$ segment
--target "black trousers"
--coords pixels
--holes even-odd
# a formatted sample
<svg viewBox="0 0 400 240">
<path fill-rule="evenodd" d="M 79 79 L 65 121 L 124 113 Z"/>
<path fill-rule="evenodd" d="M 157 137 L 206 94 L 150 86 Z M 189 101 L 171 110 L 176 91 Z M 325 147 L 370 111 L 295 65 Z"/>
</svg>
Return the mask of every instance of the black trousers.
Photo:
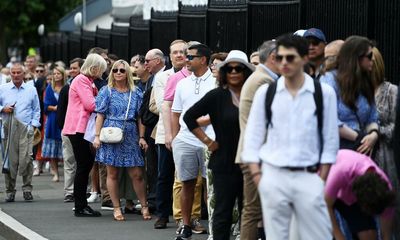
<svg viewBox="0 0 400 240">
<path fill-rule="evenodd" d="M 232 222 L 232 218 L 233 210 L 236 199 L 238 200 L 239 209 L 239 213 L 241 213 L 243 200 L 243 178 L 242 173 L 239 166 L 235 166 L 234 170 L 230 173 L 226 173 L 212 172 L 213 174 L 214 193 L 215 199 L 215 208 L 213 214 L 213 227 L 212 225 L 213 237 L 214 239 L 223 240 L 230 240 L 230 231 Z"/>
<path fill-rule="evenodd" d="M 168 218 L 172 208 L 172 192 L 174 180 L 175 168 L 172 152 L 166 148 L 164 144 L 158 144 L 158 175 L 156 191 L 157 215 L 161 218 Z"/>
<path fill-rule="evenodd" d="M 77 133 L 74 135 L 68 135 L 71 142 L 77 165 L 75 177 L 74 182 L 74 187 L 75 209 L 80 210 L 84 208 L 88 205 L 86 197 L 86 191 L 88 183 L 88 177 L 93 165 L 95 156 L 90 147 L 91 143 L 87 141 L 83 138 L 84 134 L 82 133 Z"/>
<path fill-rule="evenodd" d="M 145 154 L 146 173 L 147 189 L 147 199 L 152 212 L 156 207 L 156 192 L 157 184 L 158 168 L 157 149 L 155 144 L 155 140 L 151 138 L 147 139 L 146 139 L 148 146 L 148 148 Z"/>
</svg>

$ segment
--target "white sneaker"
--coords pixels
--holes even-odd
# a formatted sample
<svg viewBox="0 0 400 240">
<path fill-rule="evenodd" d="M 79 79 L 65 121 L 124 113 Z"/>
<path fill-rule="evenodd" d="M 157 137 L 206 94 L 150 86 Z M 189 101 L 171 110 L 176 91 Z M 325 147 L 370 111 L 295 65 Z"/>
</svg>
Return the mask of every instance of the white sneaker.
<svg viewBox="0 0 400 240">
<path fill-rule="evenodd" d="M 93 203 L 101 201 L 100 200 L 99 194 L 96 192 L 91 192 L 91 194 L 89 198 L 87 198 L 87 202 L 89 203 Z"/>
</svg>

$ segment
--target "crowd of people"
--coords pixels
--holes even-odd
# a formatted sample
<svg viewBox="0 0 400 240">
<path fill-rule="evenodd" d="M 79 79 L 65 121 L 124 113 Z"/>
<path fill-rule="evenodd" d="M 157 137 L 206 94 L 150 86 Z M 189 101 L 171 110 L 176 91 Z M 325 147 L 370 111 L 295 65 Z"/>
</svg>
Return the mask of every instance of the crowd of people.
<svg viewBox="0 0 400 240">
<path fill-rule="evenodd" d="M 54 181 L 60 181 L 58 166 L 62 161 L 64 168 L 64 202 L 74 202 L 74 216 L 79 217 L 101 217 L 101 212 L 90 207 L 90 203 L 101 201 L 101 210 L 112 210 L 114 221 L 125 221 L 125 214 L 141 214 L 145 221 L 154 219 L 154 229 L 167 228 L 171 213 L 176 224 L 176 240 L 190 239 L 193 234 L 208 234 L 208 239 L 227 240 L 233 235 L 238 239 L 248 240 L 309 239 L 336 239 L 385 240 L 400 239 L 399 181 L 400 167 L 397 155 L 400 125 L 396 125 L 398 110 L 398 87 L 386 80 L 382 55 L 370 39 L 360 36 L 350 36 L 344 40 L 328 41 L 320 29 L 312 28 L 280 36 L 262 43 L 257 51 L 248 56 L 241 50 L 213 53 L 209 47 L 197 41 L 173 40 L 168 56 L 159 49 L 151 49 L 144 55 L 136 55 L 128 62 L 99 47 L 92 48 L 86 57 L 72 59 L 68 68 L 61 62 L 40 64 L 37 56 L 27 56 L 24 63 L 14 61 L 0 72 L 0 106 L 2 117 L 3 172 L 6 180 L 6 202 L 15 202 L 17 173 L 23 178 L 22 192 L 25 201 L 32 201 L 32 176 L 39 176 L 48 161 Z M 208 220 L 208 229 L 200 223 L 201 218 Z"/>
</svg>

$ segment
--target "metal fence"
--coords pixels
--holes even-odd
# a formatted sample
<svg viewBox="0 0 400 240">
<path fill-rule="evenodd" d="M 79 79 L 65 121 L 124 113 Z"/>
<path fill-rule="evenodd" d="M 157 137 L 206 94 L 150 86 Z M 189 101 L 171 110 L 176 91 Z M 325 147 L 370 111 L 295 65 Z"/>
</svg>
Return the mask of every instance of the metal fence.
<svg viewBox="0 0 400 240">
<path fill-rule="evenodd" d="M 400 13 L 400 0 L 252 0 L 210 0 L 207 7 L 193 7 L 180 5 L 178 12 L 152 12 L 152 17 L 150 21 L 146 21 L 139 17 L 132 17 L 128 27 L 124 27 L 113 25 L 111 30 L 97 28 L 95 32 L 83 31 L 75 33 L 61 34 L 50 33 L 41 40 L 41 49 L 44 60 L 62 60 L 67 61 L 75 57 L 85 57 L 89 48 L 96 46 L 107 48 L 119 57 L 127 60 L 135 54 L 145 54 L 149 48 L 160 48 L 166 55 L 169 51 L 169 45 L 172 40 L 179 38 L 186 40 L 195 40 L 208 44 L 213 51 L 228 51 L 232 49 L 239 49 L 250 53 L 258 47 L 263 41 L 271 39 L 288 32 L 315 27 L 322 29 L 326 35 L 328 41 L 345 38 L 351 35 L 363 35 L 375 40 L 384 57 L 387 77 L 391 82 L 397 83 L 400 79 Z"/>
</svg>

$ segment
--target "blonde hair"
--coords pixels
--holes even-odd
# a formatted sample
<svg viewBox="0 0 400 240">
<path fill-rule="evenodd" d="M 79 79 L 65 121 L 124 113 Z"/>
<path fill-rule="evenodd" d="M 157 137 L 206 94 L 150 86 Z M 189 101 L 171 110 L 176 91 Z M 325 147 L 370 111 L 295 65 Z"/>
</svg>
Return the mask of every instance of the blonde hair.
<svg viewBox="0 0 400 240">
<path fill-rule="evenodd" d="M 66 81 L 67 75 L 66 77 L 66 72 L 64 68 L 60 66 L 57 66 L 53 68 L 51 81 L 51 85 L 54 91 L 55 89 L 55 85 L 56 85 L 54 76 L 54 72 L 55 70 L 61 73 L 62 75 L 62 86 L 64 86 Z"/>
<path fill-rule="evenodd" d="M 130 66 L 125 60 L 120 59 L 120 60 L 115 61 L 110 71 L 110 73 L 108 79 L 108 86 L 111 88 L 115 88 L 116 85 L 115 82 L 114 76 L 112 70 L 116 68 L 119 65 L 123 65 L 125 70 L 126 70 L 127 85 L 129 90 L 135 90 L 135 88 L 133 76 Z"/>
<path fill-rule="evenodd" d="M 375 47 L 372 48 L 373 56 L 373 60 L 372 58 L 373 63 L 371 75 L 372 75 L 372 80 L 374 87 L 374 89 L 377 89 L 381 83 L 383 83 L 385 79 L 385 67 L 383 58 L 379 50 Z"/>
<path fill-rule="evenodd" d="M 88 54 L 81 68 L 80 72 L 85 75 L 88 76 L 92 77 L 95 75 L 94 71 L 96 68 L 102 73 L 104 73 L 107 67 L 107 64 L 103 57 L 98 54 L 94 53 L 89 53 L 91 54 Z"/>
</svg>

